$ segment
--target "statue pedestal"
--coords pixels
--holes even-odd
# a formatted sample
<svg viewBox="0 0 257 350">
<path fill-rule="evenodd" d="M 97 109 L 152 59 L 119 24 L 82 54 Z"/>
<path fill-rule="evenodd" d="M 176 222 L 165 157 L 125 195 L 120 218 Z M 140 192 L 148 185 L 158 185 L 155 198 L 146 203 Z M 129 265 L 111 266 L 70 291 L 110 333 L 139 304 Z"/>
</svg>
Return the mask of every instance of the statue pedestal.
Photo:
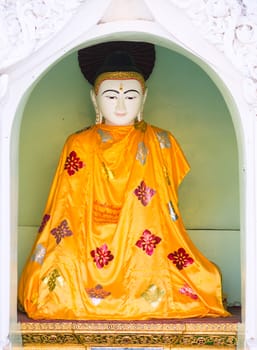
<svg viewBox="0 0 257 350">
<path fill-rule="evenodd" d="M 23 345 L 28 349 L 36 348 L 45 349 L 61 346 L 71 347 L 74 349 L 89 349 L 93 347 L 102 347 L 106 348 L 113 347 L 126 348 L 139 347 L 171 349 L 190 349 L 202 347 L 200 349 L 236 349 L 238 341 L 237 337 L 238 325 L 240 322 L 240 308 L 231 308 L 232 316 L 227 318 L 205 318 L 170 320 L 123 321 L 34 321 L 29 319 L 23 314 L 19 315 Z"/>
</svg>

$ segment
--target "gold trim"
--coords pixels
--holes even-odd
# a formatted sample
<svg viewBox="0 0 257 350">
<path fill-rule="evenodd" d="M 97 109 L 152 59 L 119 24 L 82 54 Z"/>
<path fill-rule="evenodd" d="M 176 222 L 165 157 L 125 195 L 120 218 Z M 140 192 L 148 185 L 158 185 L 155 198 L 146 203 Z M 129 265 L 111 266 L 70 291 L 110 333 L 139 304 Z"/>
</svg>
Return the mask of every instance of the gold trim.
<svg viewBox="0 0 257 350">
<path fill-rule="evenodd" d="M 109 331 L 131 333 L 135 332 L 139 333 L 146 332 L 168 333 L 172 332 L 181 333 L 207 333 L 205 334 L 214 333 L 237 333 L 238 327 L 238 323 L 193 323 L 181 323 L 155 322 L 149 323 L 139 322 L 141 323 L 133 322 L 96 322 L 98 321 L 90 322 L 78 322 L 66 321 L 60 322 L 25 322 L 20 324 L 21 333 L 40 331 L 66 331 L 70 330 L 88 332 L 111 332 Z"/>
<path fill-rule="evenodd" d="M 164 347 L 171 346 L 175 348 L 180 347 L 197 348 L 205 346 L 212 347 L 216 349 L 224 348 L 228 349 L 235 348 L 237 341 L 236 335 L 206 335 L 183 334 L 184 335 L 176 334 L 154 334 L 156 335 L 144 334 L 96 334 L 52 333 L 31 333 L 22 335 L 23 347 L 40 346 L 44 345 L 48 346 L 53 345 L 57 345 L 93 347 Z"/>
<path fill-rule="evenodd" d="M 136 72 L 129 72 L 117 71 L 115 72 L 105 72 L 99 75 L 96 79 L 94 85 L 94 90 L 96 94 L 97 95 L 99 91 L 99 88 L 102 82 L 106 80 L 129 80 L 133 79 L 139 81 L 139 82 L 141 85 L 144 94 L 145 90 L 145 81 L 143 77 L 140 73 Z"/>
<path fill-rule="evenodd" d="M 95 347 L 150 347 L 159 347 L 171 350 L 199 348 L 204 349 L 236 349 L 238 328 L 239 324 L 226 322 L 216 323 L 209 323 L 199 322 L 195 323 L 165 322 L 134 322 L 130 321 L 116 322 L 100 322 L 96 321 L 80 322 L 68 321 L 60 322 L 25 322 L 20 324 L 23 346 L 32 349 L 60 347 L 77 349 Z"/>
</svg>

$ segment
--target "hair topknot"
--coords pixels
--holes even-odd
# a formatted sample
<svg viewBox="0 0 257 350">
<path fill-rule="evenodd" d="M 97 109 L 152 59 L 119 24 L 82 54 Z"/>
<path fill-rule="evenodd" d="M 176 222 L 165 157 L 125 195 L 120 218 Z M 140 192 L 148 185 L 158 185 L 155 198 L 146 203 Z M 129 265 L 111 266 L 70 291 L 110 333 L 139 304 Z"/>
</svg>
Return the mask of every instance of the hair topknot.
<svg viewBox="0 0 257 350">
<path fill-rule="evenodd" d="M 95 80 L 99 74 L 109 71 L 134 71 L 140 73 L 146 81 L 152 72 L 155 61 L 155 48 L 153 44 L 144 42 L 122 41 L 114 41 L 110 42 L 107 42 L 84 48 L 78 51 L 78 59 L 80 68 L 84 76 L 92 86 L 94 84 Z"/>
</svg>

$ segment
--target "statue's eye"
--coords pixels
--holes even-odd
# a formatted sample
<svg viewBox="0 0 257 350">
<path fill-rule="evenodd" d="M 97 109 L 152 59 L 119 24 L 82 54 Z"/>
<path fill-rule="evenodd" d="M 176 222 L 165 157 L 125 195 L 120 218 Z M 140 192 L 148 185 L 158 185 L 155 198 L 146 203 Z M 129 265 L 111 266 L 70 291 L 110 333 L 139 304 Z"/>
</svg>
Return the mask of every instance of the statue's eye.
<svg viewBox="0 0 257 350">
<path fill-rule="evenodd" d="M 133 95 L 130 95 L 126 96 L 127 101 L 128 100 L 132 100 L 136 98 L 138 96 Z"/>
<path fill-rule="evenodd" d="M 105 95 L 106 98 L 112 100 L 117 99 L 117 96 L 115 95 Z"/>
</svg>

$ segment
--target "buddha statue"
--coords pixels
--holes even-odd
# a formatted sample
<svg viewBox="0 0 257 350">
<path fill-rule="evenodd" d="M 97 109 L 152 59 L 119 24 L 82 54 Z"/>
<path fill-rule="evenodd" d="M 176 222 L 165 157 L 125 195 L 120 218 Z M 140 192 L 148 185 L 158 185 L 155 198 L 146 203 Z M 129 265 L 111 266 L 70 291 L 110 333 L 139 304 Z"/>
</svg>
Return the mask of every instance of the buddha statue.
<svg viewBox="0 0 257 350">
<path fill-rule="evenodd" d="M 221 278 L 217 267 L 199 252 L 187 234 L 178 208 L 178 187 L 189 170 L 189 165 L 176 139 L 170 132 L 149 124 L 143 119 L 143 108 L 147 94 L 146 82 L 152 71 L 155 59 L 154 45 L 145 43 L 133 42 L 110 42 L 96 45 L 79 51 L 79 64 L 83 73 L 92 86 L 91 96 L 96 112 L 95 124 L 69 136 L 63 148 L 36 241 L 21 277 L 19 285 L 19 302 L 30 318 L 40 319 L 93 320 L 140 320 L 158 318 L 217 317 L 230 315 L 223 307 Z"/>
</svg>

